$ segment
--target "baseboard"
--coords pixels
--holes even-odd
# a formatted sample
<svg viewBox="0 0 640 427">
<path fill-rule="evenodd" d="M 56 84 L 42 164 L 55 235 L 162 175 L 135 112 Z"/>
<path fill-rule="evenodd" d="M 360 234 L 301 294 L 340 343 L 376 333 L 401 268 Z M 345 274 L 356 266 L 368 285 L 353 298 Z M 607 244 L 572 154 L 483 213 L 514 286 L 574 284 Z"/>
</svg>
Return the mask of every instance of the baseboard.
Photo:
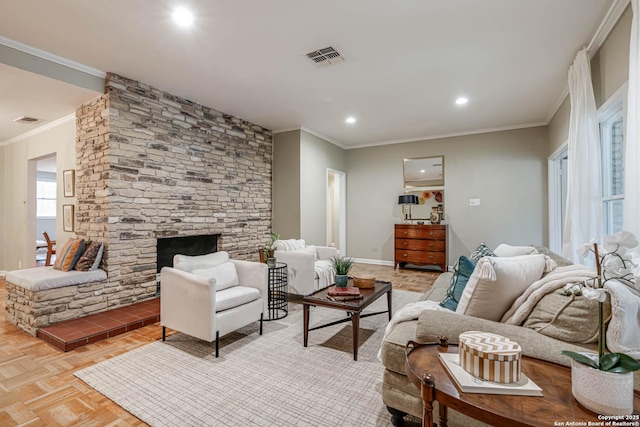
<svg viewBox="0 0 640 427">
<path fill-rule="evenodd" d="M 5 277 L 6 275 L 7 271 L 1 270 L 0 271 L 0 277 Z"/>
<path fill-rule="evenodd" d="M 358 258 L 354 258 L 354 261 L 357 263 L 369 264 L 378 265 L 389 266 L 393 267 L 395 262 L 391 261 L 383 260 L 370 259 Z"/>
</svg>

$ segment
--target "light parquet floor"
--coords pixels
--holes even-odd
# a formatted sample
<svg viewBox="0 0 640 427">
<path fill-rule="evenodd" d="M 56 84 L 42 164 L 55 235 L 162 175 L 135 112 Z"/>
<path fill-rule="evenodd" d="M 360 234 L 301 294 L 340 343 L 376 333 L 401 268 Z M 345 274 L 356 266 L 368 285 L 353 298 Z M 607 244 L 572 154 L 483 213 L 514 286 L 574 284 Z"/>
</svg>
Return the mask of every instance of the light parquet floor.
<svg viewBox="0 0 640 427">
<path fill-rule="evenodd" d="M 161 339 L 161 329 L 158 324 L 148 326 L 64 353 L 38 339 L 34 338 L 7 322 L 5 318 L 6 288 L 4 279 L 0 277 L 0 427 L 19 426 L 145 426 L 145 424 L 73 376 L 75 371 L 147 344 Z M 351 274 L 372 274 L 381 280 L 392 281 L 394 289 L 422 292 L 430 288 L 438 273 L 406 270 L 395 270 L 391 267 L 361 264 L 356 264 Z"/>
</svg>

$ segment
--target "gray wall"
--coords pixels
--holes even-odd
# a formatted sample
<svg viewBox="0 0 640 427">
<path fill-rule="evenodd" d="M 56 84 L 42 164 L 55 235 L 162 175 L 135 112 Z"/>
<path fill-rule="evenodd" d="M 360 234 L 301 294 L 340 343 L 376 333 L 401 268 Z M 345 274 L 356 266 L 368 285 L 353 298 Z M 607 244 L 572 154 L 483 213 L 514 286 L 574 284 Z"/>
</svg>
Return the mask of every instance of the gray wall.
<svg viewBox="0 0 640 427">
<path fill-rule="evenodd" d="M 273 156 L 273 232 L 281 234 L 281 238 L 300 238 L 300 130 L 295 130 L 274 135 Z"/>
<path fill-rule="evenodd" d="M 632 13 L 631 7 L 629 5 L 614 27 L 601 47 L 591 59 L 591 69 L 595 100 L 597 109 L 612 96 L 628 80 L 630 36 Z M 553 153 L 557 148 L 567 140 L 570 116 L 570 100 L 568 96 L 549 123 L 549 154 Z"/>
<path fill-rule="evenodd" d="M 401 210 L 396 198 L 402 193 L 402 159 L 409 158 L 445 155 L 445 186 L 444 197 L 445 223 L 449 224 L 448 264 L 453 264 L 460 255 L 468 255 L 483 240 L 492 248 L 503 242 L 519 245 L 546 243 L 547 229 L 547 175 L 548 129 L 544 127 L 532 128 L 348 150 L 347 209 L 347 244 L 349 256 L 359 258 L 392 261 L 394 249 L 393 225 L 402 221 Z M 481 206 L 469 207 L 469 198 L 481 198 Z"/>
<path fill-rule="evenodd" d="M 548 125 L 549 135 L 549 155 L 556 151 L 559 147 L 567 141 L 568 137 L 571 107 L 569 95 L 567 96 Z"/>
<path fill-rule="evenodd" d="M 625 11 L 608 36 L 604 43 L 591 60 L 592 79 L 594 88 L 594 92 L 597 109 L 616 92 L 624 83 L 628 81 L 630 37 L 632 15 L 631 5 Z"/>
<path fill-rule="evenodd" d="M 325 245 L 327 238 L 326 234 L 327 168 L 347 172 L 347 155 L 347 151 L 341 148 L 305 131 L 301 131 L 300 136 L 300 231 L 301 237 L 311 244 L 320 245 Z M 349 174 L 347 173 L 347 184 L 349 180 Z M 347 190 L 347 199 L 350 194 Z"/>
</svg>

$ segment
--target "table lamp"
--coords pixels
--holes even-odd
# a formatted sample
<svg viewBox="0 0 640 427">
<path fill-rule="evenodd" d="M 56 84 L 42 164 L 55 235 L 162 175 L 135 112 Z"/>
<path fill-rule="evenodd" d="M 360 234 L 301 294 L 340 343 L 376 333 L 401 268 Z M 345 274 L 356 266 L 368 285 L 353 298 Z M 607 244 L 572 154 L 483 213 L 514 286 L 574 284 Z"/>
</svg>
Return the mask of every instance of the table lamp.
<svg viewBox="0 0 640 427">
<path fill-rule="evenodd" d="M 411 220 L 411 205 L 419 204 L 418 196 L 414 195 L 400 195 L 398 199 L 398 204 L 403 206 L 404 220 L 405 224 Z"/>
</svg>

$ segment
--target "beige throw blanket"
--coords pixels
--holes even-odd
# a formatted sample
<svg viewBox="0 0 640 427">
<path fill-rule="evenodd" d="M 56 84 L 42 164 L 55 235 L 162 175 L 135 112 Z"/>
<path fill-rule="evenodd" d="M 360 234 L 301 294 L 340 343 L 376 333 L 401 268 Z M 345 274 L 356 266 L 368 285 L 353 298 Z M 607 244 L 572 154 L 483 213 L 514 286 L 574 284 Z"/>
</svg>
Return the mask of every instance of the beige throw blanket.
<svg viewBox="0 0 640 427">
<path fill-rule="evenodd" d="M 549 293 L 561 288 L 570 283 L 579 283 L 593 278 L 597 275 L 595 269 L 581 265 L 571 265 L 557 268 L 528 287 L 524 293 L 517 299 L 509 310 L 502 317 L 501 322 L 514 325 L 520 325 L 527 319 L 529 315 L 541 299 Z"/>
</svg>

